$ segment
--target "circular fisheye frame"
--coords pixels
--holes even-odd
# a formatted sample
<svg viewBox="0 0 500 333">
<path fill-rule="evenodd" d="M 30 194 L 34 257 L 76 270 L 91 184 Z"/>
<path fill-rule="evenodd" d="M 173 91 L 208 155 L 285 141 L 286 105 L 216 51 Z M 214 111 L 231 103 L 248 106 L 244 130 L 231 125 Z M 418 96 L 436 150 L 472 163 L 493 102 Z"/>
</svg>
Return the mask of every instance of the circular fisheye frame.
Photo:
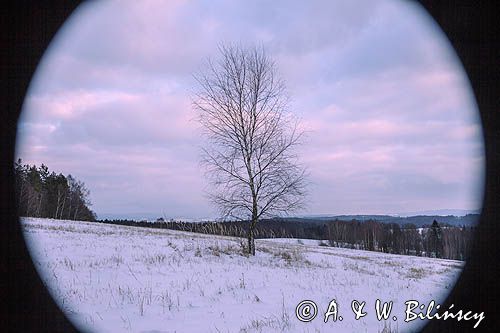
<svg viewBox="0 0 500 333">
<path fill-rule="evenodd" d="M 24 236 L 37 271 L 57 305 L 79 330 L 94 332 L 203 332 L 301 332 L 305 331 L 380 332 L 410 332 L 422 329 L 431 320 L 449 320 L 480 328 L 484 313 L 442 305 L 461 273 L 469 255 L 481 208 L 485 158 L 479 114 L 467 77 L 453 49 L 437 25 L 418 3 L 391 0 L 266 3 L 248 2 L 90 2 L 81 4 L 60 30 L 40 62 L 25 99 L 18 129 L 15 170 L 16 193 Z"/>
</svg>

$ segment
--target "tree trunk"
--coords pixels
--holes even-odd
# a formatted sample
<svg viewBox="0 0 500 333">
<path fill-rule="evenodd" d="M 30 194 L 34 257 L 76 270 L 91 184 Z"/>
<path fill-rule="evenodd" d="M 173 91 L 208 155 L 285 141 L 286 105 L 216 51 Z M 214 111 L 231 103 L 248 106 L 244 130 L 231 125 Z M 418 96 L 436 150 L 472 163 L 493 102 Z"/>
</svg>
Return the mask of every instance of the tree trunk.
<svg viewBox="0 0 500 333">
<path fill-rule="evenodd" d="M 60 188 L 58 188 L 57 199 L 56 210 L 54 216 L 55 219 L 57 219 L 60 207 L 60 198 L 61 200 Z"/>
<path fill-rule="evenodd" d="M 73 220 L 77 220 L 77 216 L 79 209 L 79 204 L 77 204 L 75 210 L 73 218 Z"/>
<path fill-rule="evenodd" d="M 37 214 L 36 217 L 42 217 L 41 214 L 41 205 L 43 197 L 43 193 L 40 193 L 39 197 L 39 201 L 37 210 Z"/>
<path fill-rule="evenodd" d="M 66 198 L 66 194 L 63 199 L 62 205 L 61 209 L 59 213 L 59 219 L 62 219 L 63 214 L 65 205 Z"/>
<path fill-rule="evenodd" d="M 72 204 L 73 200 L 73 196 L 74 195 L 70 194 L 69 199 L 69 205 L 68 209 L 67 218 L 68 220 L 71 219 Z"/>
<path fill-rule="evenodd" d="M 248 233 L 248 253 L 251 255 L 255 255 L 255 241 L 254 234 L 255 226 L 257 222 L 257 218 L 252 218 L 252 219 Z"/>
</svg>

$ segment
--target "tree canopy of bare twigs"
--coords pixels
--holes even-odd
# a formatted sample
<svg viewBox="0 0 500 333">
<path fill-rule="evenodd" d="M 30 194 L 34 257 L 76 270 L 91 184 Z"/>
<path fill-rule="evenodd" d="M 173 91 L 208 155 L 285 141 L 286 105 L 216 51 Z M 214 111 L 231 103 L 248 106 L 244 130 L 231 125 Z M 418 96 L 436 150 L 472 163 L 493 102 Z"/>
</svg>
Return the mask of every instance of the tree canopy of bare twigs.
<svg viewBox="0 0 500 333">
<path fill-rule="evenodd" d="M 303 135 L 298 123 L 287 111 L 288 100 L 283 80 L 278 77 L 275 64 L 268 56 L 263 48 L 253 48 L 249 49 L 233 46 L 219 46 L 220 58 L 215 61 L 209 60 L 205 71 L 195 76 L 200 88 L 193 102 L 198 112 L 198 118 L 206 135 L 208 143 L 203 150 L 202 163 L 206 166 L 207 175 L 211 182 L 210 199 L 219 208 L 222 215 L 227 218 L 249 219 L 250 223 L 248 235 L 248 249 L 250 254 L 255 254 L 255 248 L 253 231 L 259 219 L 289 213 L 303 207 L 306 190 L 305 170 L 299 163 L 295 149 L 301 142 Z"/>
</svg>

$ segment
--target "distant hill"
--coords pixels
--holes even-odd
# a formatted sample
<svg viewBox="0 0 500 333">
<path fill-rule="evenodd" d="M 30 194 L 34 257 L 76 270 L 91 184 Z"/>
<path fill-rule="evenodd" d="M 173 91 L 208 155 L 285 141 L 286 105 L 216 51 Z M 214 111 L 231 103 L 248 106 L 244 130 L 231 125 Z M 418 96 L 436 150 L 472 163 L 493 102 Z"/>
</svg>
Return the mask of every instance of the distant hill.
<svg viewBox="0 0 500 333">
<path fill-rule="evenodd" d="M 469 214 L 480 214 L 480 210 L 450 209 L 442 209 L 438 210 L 434 210 L 424 211 L 413 212 L 399 213 L 394 215 L 401 217 L 424 216 L 455 216 L 459 217 L 461 216 L 465 216 Z"/>
<path fill-rule="evenodd" d="M 426 225 L 431 225 L 435 219 L 441 224 L 448 224 L 454 226 L 472 226 L 477 225 L 479 218 L 479 214 L 468 214 L 464 216 L 457 216 L 451 215 L 443 216 L 438 214 L 428 215 L 422 214 L 415 216 L 402 216 L 380 215 L 316 215 L 293 217 L 283 217 L 270 220 L 277 220 L 300 223 L 315 224 L 323 224 L 328 221 L 338 220 L 345 221 L 349 221 L 353 220 L 360 221 L 365 221 L 372 220 L 384 223 L 396 223 L 402 226 L 409 223 L 414 224 L 418 227 L 422 227 Z M 138 213 L 131 213 L 127 214 L 99 214 L 99 220 L 107 219 L 111 220 L 130 219 L 128 220 L 142 221 L 146 220 L 154 222 L 162 214 Z M 203 222 L 216 220 L 217 219 L 199 218 L 173 218 L 177 221 L 192 222 Z M 170 221 L 170 218 L 165 219 Z"/>
<path fill-rule="evenodd" d="M 161 214 L 157 214 L 144 212 L 137 212 L 135 213 L 123 213 L 119 214 L 111 213 L 98 213 L 98 218 L 101 220 L 107 219 L 112 220 L 126 219 L 138 221 L 145 220 L 149 221 L 153 221 L 157 218 L 162 216 Z"/>
<path fill-rule="evenodd" d="M 342 215 L 324 216 L 302 217 L 294 217 L 278 218 L 285 221 L 316 223 L 323 223 L 327 221 L 338 220 L 349 221 L 353 220 L 360 221 L 365 221 L 372 220 L 384 223 L 396 223 L 402 226 L 406 224 L 413 224 L 418 227 L 422 227 L 427 225 L 431 225 L 434 220 L 438 221 L 441 224 L 446 224 L 454 226 L 474 226 L 478 224 L 479 220 L 479 214 L 468 214 L 464 216 L 456 216 L 450 215 L 446 216 L 436 215 L 424 215 L 404 217 L 385 215 Z"/>
</svg>

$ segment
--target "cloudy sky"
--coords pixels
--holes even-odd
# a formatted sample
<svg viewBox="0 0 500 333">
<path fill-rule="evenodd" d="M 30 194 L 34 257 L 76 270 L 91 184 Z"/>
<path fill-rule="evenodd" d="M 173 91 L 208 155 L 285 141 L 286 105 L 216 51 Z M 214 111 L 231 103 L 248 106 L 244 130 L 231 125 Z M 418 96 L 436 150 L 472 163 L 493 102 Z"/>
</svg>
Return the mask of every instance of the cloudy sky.
<svg viewBox="0 0 500 333">
<path fill-rule="evenodd" d="M 308 207 L 302 214 L 361 214 L 394 213 L 439 209 L 480 209 L 484 162 L 481 126 L 469 83 L 457 58 L 439 29 L 421 8 L 409 1 L 193 1 L 166 1 L 92 2 L 81 5 L 58 33 L 44 56 L 31 84 L 18 128 L 17 155 L 29 163 L 44 163 L 52 170 L 72 175 L 85 182 L 91 193 L 93 208 L 99 216 L 145 214 L 195 218 L 214 216 L 215 212 L 204 195 L 209 188 L 198 160 L 203 143 L 190 99 L 196 87 L 192 74 L 202 70 L 207 57 L 217 57 L 217 44 L 236 43 L 244 46 L 263 45 L 276 64 L 291 96 L 289 111 L 299 117 L 309 133 L 299 155 L 310 172 Z"/>
</svg>

